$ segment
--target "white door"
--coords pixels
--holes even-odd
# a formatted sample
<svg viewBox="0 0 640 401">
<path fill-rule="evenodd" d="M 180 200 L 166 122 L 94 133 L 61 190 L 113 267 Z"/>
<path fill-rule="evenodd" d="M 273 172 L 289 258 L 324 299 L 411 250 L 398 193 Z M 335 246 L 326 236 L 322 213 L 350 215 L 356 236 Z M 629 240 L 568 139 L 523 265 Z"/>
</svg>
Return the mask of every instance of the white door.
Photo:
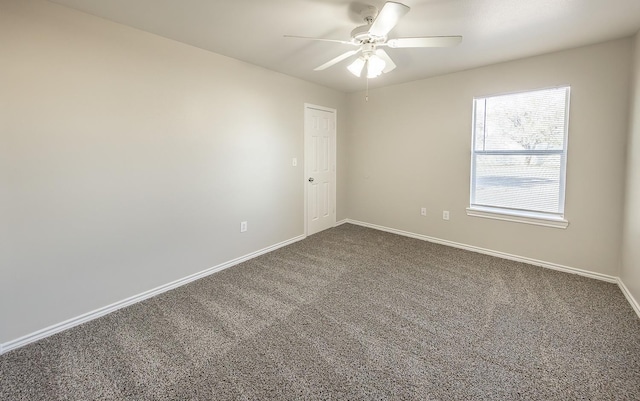
<svg viewBox="0 0 640 401">
<path fill-rule="evenodd" d="M 335 226 L 336 220 L 335 208 L 336 200 L 336 111 L 331 109 L 305 104 L 305 168 L 306 204 L 306 218 L 307 236 Z"/>
</svg>

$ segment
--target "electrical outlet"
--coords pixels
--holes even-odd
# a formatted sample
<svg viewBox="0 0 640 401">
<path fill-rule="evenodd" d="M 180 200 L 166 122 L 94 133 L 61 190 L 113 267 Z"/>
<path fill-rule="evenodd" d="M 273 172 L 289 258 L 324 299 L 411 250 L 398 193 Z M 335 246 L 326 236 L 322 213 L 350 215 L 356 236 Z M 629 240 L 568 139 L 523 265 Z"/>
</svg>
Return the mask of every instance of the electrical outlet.
<svg viewBox="0 0 640 401">
<path fill-rule="evenodd" d="M 422 207 L 424 208 L 421 208 L 421 214 L 422 216 L 426 216 L 427 212 L 426 208 Z"/>
<path fill-rule="evenodd" d="M 246 221 L 242 221 L 244 222 L 241 222 L 240 227 L 240 232 L 243 233 L 241 232 L 246 232 L 248 228 L 248 225 Z"/>
<path fill-rule="evenodd" d="M 443 220 L 449 220 L 450 215 L 449 212 L 450 211 L 443 211 L 443 215 L 442 216 Z"/>
</svg>

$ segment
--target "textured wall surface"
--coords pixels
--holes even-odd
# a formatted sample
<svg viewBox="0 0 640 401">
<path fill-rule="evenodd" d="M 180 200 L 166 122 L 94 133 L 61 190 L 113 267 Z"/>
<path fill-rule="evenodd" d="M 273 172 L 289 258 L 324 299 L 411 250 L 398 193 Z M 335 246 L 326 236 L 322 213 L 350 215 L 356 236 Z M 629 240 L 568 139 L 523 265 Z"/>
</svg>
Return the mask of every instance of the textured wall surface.
<svg viewBox="0 0 640 401">
<path fill-rule="evenodd" d="M 303 234 L 303 162 L 292 168 L 292 157 L 303 160 L 304 102 L 338 109 L 338 118 L 347 98 L 344 94 L 43 1 L 0 1 L 0 180 L 2 224 L 0 302 L 0 343 L 7 341 L 255 251 Z M 249 232 L 240 235 L 239 222 L 249 221 Z"/>
<path fill-rule="evenodd" d="M 619 276 L 626 145 L 628 126 L 632 39 L 625 39 L 476 69 L 371 91 L 367 103 L 362 93 L 351 94 L 349 102 L 350 118 L 347 146 L 349 150 L 348 185 L 349 217 L 356 220 L 543 261 L 615 276 Z M 571 95 L 565 216 L 571 225 L 565 230 L 467 216 L 465 209 L 469 204 L 472 97 L 570 84 Z M 442 210 L 450 211 L 450 221 L 442 220 Z M 420 207 L 427 207 L 427 217 L 420 216 Z"/>
<path fill-rule="evenodd" d="M 635 54 L 633 92 L 631 104 L 631 120 L 629 132 L 629 137 L 627 167 L 627 175 L 623 248 L 622 270 L 621 277 L 626 286 L 632 294 L 636 301 L 640 301 L 640 179 L 640 32 L 635 36 Z"/>
<path fill-rule="evenodd" d="M 303 234 L 304 197 L 303 152 L 304 102 L 338 109 L 337 221 L 347 218 L 623 278 L 636 297 L 640 299 L 639 213 L 630 206 L 640 204 L 640 117 L 638 40 L 634 65 L 632 38 L 505 63 L 372 91 L 366 103 L 362 92 L 348 95 L 39 0 L 0 0 L 0 297 L 0 344 Z M 565 230 L 468 217 L 472 97 L 567 84 L 572 86 L 567 179 L 566 217 L 571 225 Z M 239 234 L 239 221 L 249 221 L 249 232 Z M 450 210 L 451 221 L 441 220 L 442 210 Z M 419 216 L 420 207 L 427 207 L 427 217 Z M 298 157 L 298 167 L 291 167 L 291 157 Z M 621 256 L 623 218 L 625 246 Z M 630 120 L 629 99 L 635 99 Z M 632 93 L 632 71 L 636 84 Z"/>
</svg>

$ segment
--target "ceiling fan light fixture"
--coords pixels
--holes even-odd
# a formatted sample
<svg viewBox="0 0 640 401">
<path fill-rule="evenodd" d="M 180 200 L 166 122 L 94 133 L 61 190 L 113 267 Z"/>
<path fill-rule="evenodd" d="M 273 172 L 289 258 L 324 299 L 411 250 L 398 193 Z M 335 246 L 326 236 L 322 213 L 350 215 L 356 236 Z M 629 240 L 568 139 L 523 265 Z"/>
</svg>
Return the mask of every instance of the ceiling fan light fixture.
<svg viewBox="0 0 640 401">
<path fill-rule="evenodd" d="M 367 68 L 367 78 L 374 78 L 392 71 L 397 67 L 389 55 L 382 49 L 377 47 L 402 48 L 419 48 L 450 47 L 458 45 L 462 41 L 462 36 L 432 36 L 388 38 L 388 34 L 393 30 L 399 21 L 411 8 L 396 1 L 387 1 L 379 12 L 374 6 L 366 6 L 361 14 L 366 24 L 352 29 L 350 41 L 335 39 L 285 35 L 289 37 L 329 42 L 335 42 L 357 47 L 357 49 L 346 52 L 315 68 L 314 71 L 322 71 L 355 55 L 361 55 L 346 68 L 355 76 L 360 78 L 365 67 Z"/>
<path fill-rule="evenodd" d="M 384 60 L 377 55 L 373 54 L 368 58 L 367 63 L 367 78 L 374 78 L 380 76 L 385 68 L 386 64 Z"/>
<path fill-rule="evenodd" d="M 365 64 L 365 59 L 362 57 L 358 57 L 354 62 L 350 64 L 347 68 L 351 73 L 357 77 L 360 77 Z"/>
</svg>

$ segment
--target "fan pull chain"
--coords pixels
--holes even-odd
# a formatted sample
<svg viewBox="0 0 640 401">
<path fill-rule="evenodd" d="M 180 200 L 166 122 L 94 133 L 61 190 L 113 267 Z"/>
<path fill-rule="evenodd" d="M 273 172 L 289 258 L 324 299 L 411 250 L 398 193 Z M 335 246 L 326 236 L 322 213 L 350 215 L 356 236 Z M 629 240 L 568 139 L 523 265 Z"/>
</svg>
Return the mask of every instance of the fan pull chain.
<svg viewBox="0 0 640 401">
<path fill-rule="evenodd" d="M 367 75 L 366 82 L 366 88 L 365 101 L 368 102 L 369 98 L 368 93 L 369 95 L 369 78 Z"/>
</svg>

